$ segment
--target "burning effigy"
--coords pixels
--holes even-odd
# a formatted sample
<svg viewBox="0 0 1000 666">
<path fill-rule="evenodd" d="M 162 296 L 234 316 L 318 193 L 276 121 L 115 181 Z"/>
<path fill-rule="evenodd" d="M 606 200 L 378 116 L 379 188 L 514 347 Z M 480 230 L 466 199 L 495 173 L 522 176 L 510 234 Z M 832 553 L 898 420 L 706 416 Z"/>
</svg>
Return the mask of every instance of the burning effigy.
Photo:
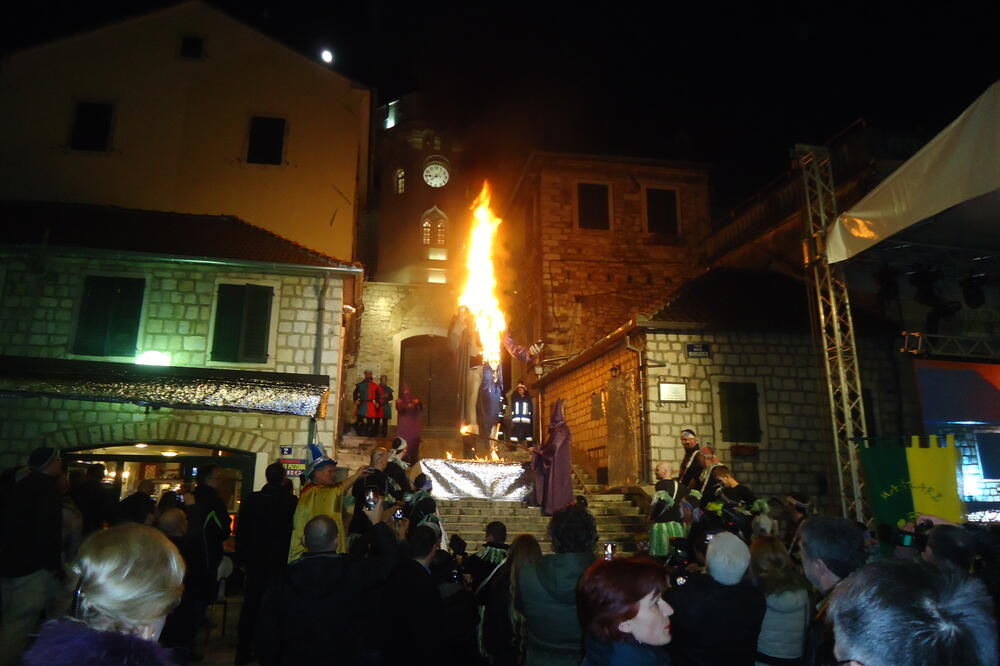
<svg viewBox="0 0 1000 666">
<path fill-rule="evenodd" d="M 501 220 L 491 210 L 491 190 L 485 182 L 483 188 L 472 206 L 472 224 L 466 260 L 467 280 L 458 303 L 459 307 L 449 331 L 449 340 L 459 362 L 460 410 L 463 434 L 474 435 L 476 443 L 472 457 L 497 460 L 497 431 L 502 419 L 502 405 L 505 388 L 501 360 L 501 347 L 505 348 L 511 356 L 525 362 L 535 361 L 543 346 L 541 342 L 526 347 L 517 344 L 507 330 L 507 321 L 496 294 L 497 283 L 494 262 L 494 243 Z"/>
</svg>

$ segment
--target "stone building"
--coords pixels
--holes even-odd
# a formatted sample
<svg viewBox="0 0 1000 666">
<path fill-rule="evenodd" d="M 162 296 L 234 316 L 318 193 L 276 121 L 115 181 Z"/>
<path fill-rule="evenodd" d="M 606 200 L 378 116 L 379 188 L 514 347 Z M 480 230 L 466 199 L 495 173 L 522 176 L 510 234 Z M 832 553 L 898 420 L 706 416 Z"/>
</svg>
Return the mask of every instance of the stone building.
<svg viewBox="0 0 1000 666">
<path fill-rule="evenodd" d="M 700 244 L 710 233 L 707 165 L 643 159 L 535 152 L 529 157 L 506 209 L 504 237 L 514 270 L 505 282 L 512 285 L 508 314 L 514 333 L 523 340 L 546 340 L 549 358 L 571 355 L 584 349 L 637 314 L 650 311 L 699 271 Z"/>
<path fill-rule="evenodd" d="M 682 287 L 670 302 L 651 315 L 631 321 L 539 379 L 541 410 L 546 417 L 557 399 L 565 399 L 567 420 L 573 433 L 574 459 L 602 481 L 617 487 L 649 481 L 655 461 L 679 462 L 683 454 L 678 435 L 683 428 L 694 428 L 703 443 L 711 445 L 739 479 L 764 496 L 797 490 L 832 502 L 837 495 L 825 381 L 810 332 L 808 304 L 802 283 L 774 273 L 732 269 L 716 269 Z M 895 331 L 876 318 L 860 316 L 861 369 L 867 386 L 870 430 L 899 432 L 916 426 L 910 408 L 913 387 L 901 386 L 895 364 Z"/>
<path fill-rule="evenodd" d="M 261 468 L 276 458 L 289 459 L 291 470 L 301 469 L 307 443 L 314 440 L 332 447 L 335 441 L 344 321 L 342 307 L 362 269 L 312 251 L 232 217 L 173 214 L 86 205 L 5 203 L 0 208 L 3 229 L 0 311 L 0 466 L 22 463 L 28 452 L 41 445 L 58 447 L 72 460 L 113 462 L 120 474 L 131 471 L 131 486 L 141 478 L 134 465 L 168 461 L 179 466 L 168 476 L 155 476 L 168 487 L 180 482 L 199 464 L 214 462 L 236 469 L 237 496 L 263 483 Z"/>
<path fill-rule="evenodd" d="M 370 91 L 324 64 L 287 47 L 205 3 L 190 0 L 94 30 L 5 56 L 0 74 L 0 199 L 100 204 L 137 209 L 234 216 L 330 256 L 353 259 L 357 212 L 366 206 L 369 150 Z"/>
<path fill-rule="evenodd" d="M 411 95 L 376 109 L 376 168 L 373 192 L 374 216 L 366 232 L 363 254 L 370 275 L 364 286 L 358 355 L 348 373 L 346 391 L 370 369 L 376 378 L 383 374 L 398 396 L 404 382 L 424 404 L 424 419 L 431 435 L 436 427 L 447 433 L 458 433 L 456 370 L 453 352 L 447 346 L 447 332 L 458 305 L 458 280 L 462 273 L 470 205 L 479 193 L 463 168 L 463 149 L 454 132 L 446 130 L 445 114 L 438 111 L 429 98 Z"/>
</svg>

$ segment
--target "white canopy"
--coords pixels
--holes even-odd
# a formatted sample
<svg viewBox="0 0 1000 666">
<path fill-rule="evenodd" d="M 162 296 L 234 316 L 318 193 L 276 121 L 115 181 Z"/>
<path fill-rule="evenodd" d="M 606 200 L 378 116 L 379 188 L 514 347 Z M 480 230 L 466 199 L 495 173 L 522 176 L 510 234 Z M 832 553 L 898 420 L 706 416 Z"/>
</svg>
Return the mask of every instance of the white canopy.
<svg viewBox="0 0 1000 666">
<path fill-rule="evenodd" d="M 851 210 L 840 215 L 827 233 L 827 256 L 831 263 L 845 260 L 907 228 L 965 202 L 1000 189 L 1000 80 L 984 93 L 953 122 L 854 206 Z M 992 222 L 1000 227 L 1000 215 Z M 941 223 L 954 218 L 948 215 Z"/>
</svg>

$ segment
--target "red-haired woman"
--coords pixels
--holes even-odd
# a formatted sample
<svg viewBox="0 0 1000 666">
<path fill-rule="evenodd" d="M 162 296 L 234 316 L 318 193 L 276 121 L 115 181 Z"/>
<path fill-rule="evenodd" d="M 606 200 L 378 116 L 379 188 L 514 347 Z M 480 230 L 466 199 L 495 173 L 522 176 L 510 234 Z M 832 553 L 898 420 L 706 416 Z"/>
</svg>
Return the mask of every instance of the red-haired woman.
<svg viewBox="0 0 1000 666">
<path fill-rule="evenodd" d="M 580 666 L 669 666 L 670 660 L 665 645 L 671 641 L 669 617 L 674 611 L 661 596 L 667 586 L 665 569 L 650 559 L 618 558 L 611 560 L 600 560 L 588 568 L 581 578 L 578 590 L 578 612 L 585 635 L 585 657 Z"/>
</svg>

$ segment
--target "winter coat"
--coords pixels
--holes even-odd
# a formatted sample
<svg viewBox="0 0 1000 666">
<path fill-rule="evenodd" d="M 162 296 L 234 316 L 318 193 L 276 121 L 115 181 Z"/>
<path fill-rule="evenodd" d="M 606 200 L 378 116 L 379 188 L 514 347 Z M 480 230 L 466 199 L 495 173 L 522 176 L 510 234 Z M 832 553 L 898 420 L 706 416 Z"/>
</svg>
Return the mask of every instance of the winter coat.
<svg viewBox="0 0 1000 666">
<path fill-rule="evenodd" d="M 673 640 L 670 644 L 670 653 L 677 666 L 751 666 L 754 662 L 757 638 L 766 609 L 764 594 L 748 582 L 742 582 L 735 585 L 723 585 L 707 574 L 696 574 L 689 577 L 684 585 L 668 590 L 665 596 L 668 603 L 674 610 L 671 620 Z"/>
<path fill-rule="evenodd" d="M 579 666 L 670 666 L 671 662 L 667 648 L 663 646 L 651 646 L 632 641 L 604 641 L 588 635 L 585 641 L 585 650 L 586 656 Z"/>
<path fill-rule="evenodd" d="M 38 638 L 23 656 L 21 664 L 28 666 L 169 666 L 173 664 L 168 651 L 156 643 L 131 634 L 98 630 L 80 622 L 60 620 L 47 622 L 42 627 Z"/>
<path fill-rule="evenodd" d="M 224 555 L 224 542 L 230 535 L 230 519 L 227 508 L 217 490 L 206 484 L 200 484 L 194 489 L 195 505 L 187 508 L 189 523 L 188 539 L 191 543 L 192 558 L 188 565 L 192 568 L 191 584 L 193 593 L 197 599 L 207 602 L 214 602 L 218 594 L 218 569 Z"/>
<path fill-rule="evenodd" d="M 2 531 L 4 544 L 0 558 L 0 577 L 13 578 L 26 576 L 42 569 L 61 573 L 62 569 L 63 513 L 61 500 L 57 490 L 55 477 L 33 471 L 16 483 L 9 493 L 5 502 Z"/>
<path fill-rule="evenodd" d="M 258 619 L 255 648 L 260 664 L 266 666 L 281 664 L 325 664 L 335 657 L 338 663 L 357 663 L 363 623 L 374 623 L 383 627 L 382 620 L 358 612 L 364 595 L 377 594 L 376 589 L 388 576 L 395 562 L 397 551 L 395 540 L 389 528 L 382 522 L 371 531 L 376 542 L 375 555 L 365 559 L 357 559 L 331 552 L 307 553 L 287 566 L 285 573 L 274 581 L 265 594 Z"/>
<path fill-rule="evenodd" d="M 557 666 L 562 664 L 577 666 L 582 658 L 582 634 L 577 615 L 576 596 L 577 585 L 581 575 L 594 560 L 593 553 L 565 553 L 544 556 L 540 562 L 523 567 L 518 578 L 518 598 L 520 609 L 526 620 L 525 640 L 527 656 L 526 666 Z"/>
<path fill-rule="evenodd" d="M 805 631 L 810 618 L 810 606 L 808 592 L 804 589 L 796 589 L 766 596 L 766 612 L 757 641 L 757 652 L 764 655 L 786 659 L 793 659 L 802 656 Z"/>
<path fill-rule="evenodd" d="M 297 499 L 284 485 L 268 483 L 259 491 L 254 492 L 241 503 L 236 536 L 236 552 L 242 564 L 257 571 L 275 573 L 282 571 L 287 561 Z"/>
</svg>

